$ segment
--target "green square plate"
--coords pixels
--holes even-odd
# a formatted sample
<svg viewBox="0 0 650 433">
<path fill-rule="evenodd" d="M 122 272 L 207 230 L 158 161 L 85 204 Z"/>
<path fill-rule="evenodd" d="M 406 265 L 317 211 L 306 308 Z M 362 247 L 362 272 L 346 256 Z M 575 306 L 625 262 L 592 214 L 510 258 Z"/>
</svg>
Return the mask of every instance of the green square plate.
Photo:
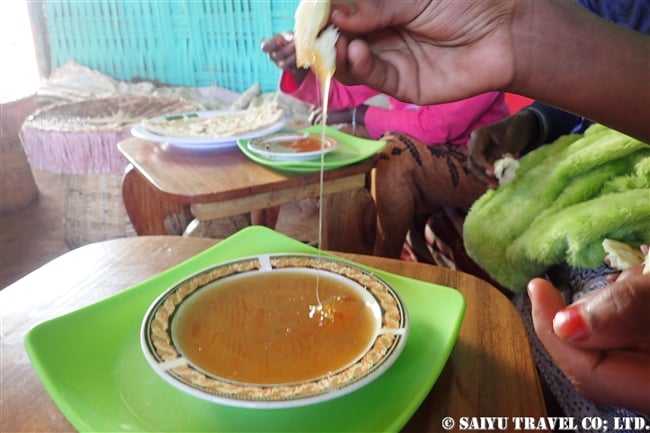
<svg viewBox="0 0 650 433">
<path fill-rule="evenodd" d="M 319 404 L 295 408 L 267 410 L 234 408 L 204 401 L 181 392 L 156 375 L 147 363 L 141 350 L 139 339 L 141 322 L 150 304 L 171 285 L 200 270 L 223 261 L 256 254 L 285 252 L 318 253 L 316 249 L 264 227 L 249 227 L 190 259 L 140 284 L 95 304 L 35 326 L 26 336 L 25 345 L 32 364 L 49 394 L 73 426 L 80 431 L 271 432 L 309 432 L 313 431 L 362 432 L 398 431 L 409 419 L 429 392 L 443 368 L 456 341 L 465 308 L 465 301 L 457 290 L 376 270 L 377 274 L 395 288 L 406 303 L 411 326 L 407 343 L 400 357 L 390 369 L 372 383 L 345 396 Z"/>
<path fill-rule="evenodd" d="M 337 149 L 327 154 L 323 159 L 323 169 L 328 170 L 354 164 L 367 159 L 375 155 L 385 147 L 386 142 L 361 138 L 340 131 L 334 128 L 328 126 L 326 129 L 326 135 L 334 138 L 339 141 L 339 145 Z M 298 173 L 308 173 L 320 171 L 321 165 L 321 159 L 302 161 L 275 160 L 269 159 L 250 151 L 247 145 L 250 140 L 246 139 L 239 139 L 237 143 L 242 152 L 255 162 L 280 170 Z M 321 134 L 321 126 L 317 125 L 300 130 L 300 132 L 308 132 L 316 134 Z"/>
</svg>

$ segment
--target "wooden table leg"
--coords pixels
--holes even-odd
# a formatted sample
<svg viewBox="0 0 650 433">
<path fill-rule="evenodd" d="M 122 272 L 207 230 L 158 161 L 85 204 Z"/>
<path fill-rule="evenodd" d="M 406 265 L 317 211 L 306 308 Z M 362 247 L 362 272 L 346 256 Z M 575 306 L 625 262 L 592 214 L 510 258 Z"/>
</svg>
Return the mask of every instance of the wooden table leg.
<svg viewBox="0 0 650 433">
<path fill-rule="evenodd" d="M 372 254 L 374 244 L 376 225 L 376 210 L 373 198 L 367 188 L 355 189 L 326 195 L 324 199 L 323 218 L 322 248 L 326 250 L 363 254 Z"/>
<path fill-rule="evenodd" d="M 182 235 L 187 225 L 193 219 L 189 207 L 189 203 L 180 198 L 166 194 L 157 189 L 130 164 L 126 168 L 122 184 L 122 194 L 125 207 L 130 220 L 135 230 L 138 235 Z"/>
</svg>

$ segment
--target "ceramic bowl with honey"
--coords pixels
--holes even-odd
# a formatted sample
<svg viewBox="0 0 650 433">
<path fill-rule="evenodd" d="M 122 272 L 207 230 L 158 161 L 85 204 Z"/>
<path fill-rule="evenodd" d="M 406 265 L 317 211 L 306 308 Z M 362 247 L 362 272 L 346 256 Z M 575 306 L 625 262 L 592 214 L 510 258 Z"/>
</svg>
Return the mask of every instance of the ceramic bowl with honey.
<svg viewBox="0 0 650 433">
<path fill-rule="evenodd" d="M 146 358 L 156 373 L 176 388 L 200 398 L 224 405 L 254 408 L 281 408 L 314 404 L 345 395 L 373 381 L 391 366 L 403 350 L 408 334 L 408 313 L 396 290 L 372 272 L 347 261 L 324 255 L 294 254 L 271 254 L 244 258 L 216 265 L 187 278 L 167 290 L 153 302 L 146 314 L 141 327 L 141 345 Z"/>
</svg>

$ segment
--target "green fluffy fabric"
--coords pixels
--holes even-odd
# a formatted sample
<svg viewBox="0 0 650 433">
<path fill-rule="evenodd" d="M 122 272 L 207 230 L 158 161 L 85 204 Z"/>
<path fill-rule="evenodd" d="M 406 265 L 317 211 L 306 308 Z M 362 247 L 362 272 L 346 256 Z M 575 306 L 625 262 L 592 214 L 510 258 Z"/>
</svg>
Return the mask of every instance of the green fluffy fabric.
<svg viewBox="0 0 650 433">
<path fill-rule="evenodd" d="M 579 269 L 597 268 L 602 265 L 606 254 L 602 247 L 602 241 L 606 238 L 622 241 L 634 246 L 650 242 L 650 146 L 623 134 L 597 124 L 592 126 L 582 135 L 567 135 L 548 145 L 540 147 L 522 158 L 514 180 L 510 183 L 485 193 L 471 208 L 464 225 L 464 239 L 467 252 L 494 280 L 513 291 L 523 291 L 531 277 L 542 276 L 553 265 L 564 263 Z"/>
</svg>

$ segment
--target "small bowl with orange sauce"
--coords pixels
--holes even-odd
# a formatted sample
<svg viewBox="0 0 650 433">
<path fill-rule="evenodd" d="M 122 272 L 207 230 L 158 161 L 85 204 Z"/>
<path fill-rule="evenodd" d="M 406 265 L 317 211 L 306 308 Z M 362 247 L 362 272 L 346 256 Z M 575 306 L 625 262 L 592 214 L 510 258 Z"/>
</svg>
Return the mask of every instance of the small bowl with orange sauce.
<svg viewBox="0 0 650 433">
<path fill-rule="evenodd" d="M 164 292 L 149 308 L 142 323 L 141 344 L 146 359 L 156 373 L 176 388 L 201 399 L 230 406 L 264 409 L 294 407 L 318 403 L 345 395 L 375 380 L 393 364 L 404 348 L 408 334 L 408 315 L 404 304 L 395 290 L 375 274 L 349 262 L 327 256 L 303 254 L 271 254 L 245 258 L 217 265 L 185 279 Z"/>
<path fill-rule="evenodd" d="M 250 151 L 255 153 L 268 159 L 277 160 L 293 160 L 300 161 L 317 159 L 335 150 L 338 146 L 338 141 L 331 137 L 308 133 L 278 133 L 255 139 L 248 142 L 247 146 Z"/>
</svg>

